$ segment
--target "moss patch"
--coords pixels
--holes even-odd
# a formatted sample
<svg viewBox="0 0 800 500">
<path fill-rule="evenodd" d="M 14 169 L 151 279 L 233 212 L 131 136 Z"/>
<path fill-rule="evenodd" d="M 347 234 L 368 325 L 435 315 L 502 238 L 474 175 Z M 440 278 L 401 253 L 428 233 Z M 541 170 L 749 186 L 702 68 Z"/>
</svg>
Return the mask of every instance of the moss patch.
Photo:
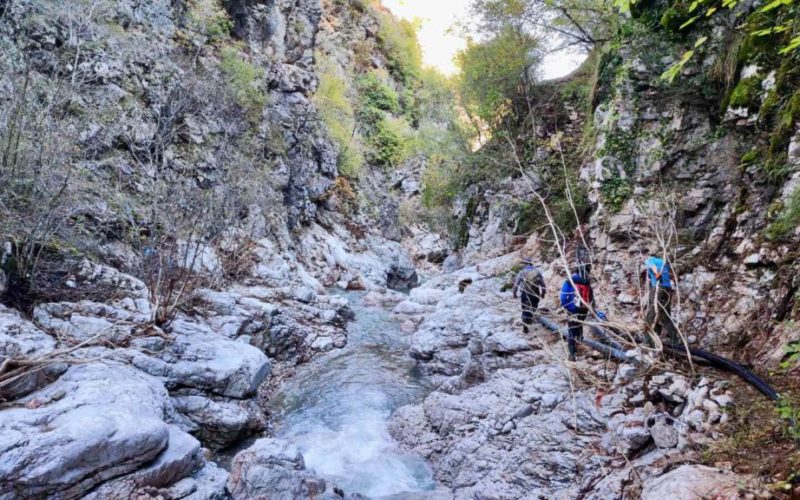
<svg viewBox="0 0 800 500">
<path fill-rule="evenodd" d="M 729 106 L 732 108 L 747 108 L 753 110 L 759 109 L 759 95 L 761 91 L 761 83 L 763 78 L 759 75 L 754 75 L 747 78 L 741 79 L 731 93 L 729 100 Z"/>
</svg>

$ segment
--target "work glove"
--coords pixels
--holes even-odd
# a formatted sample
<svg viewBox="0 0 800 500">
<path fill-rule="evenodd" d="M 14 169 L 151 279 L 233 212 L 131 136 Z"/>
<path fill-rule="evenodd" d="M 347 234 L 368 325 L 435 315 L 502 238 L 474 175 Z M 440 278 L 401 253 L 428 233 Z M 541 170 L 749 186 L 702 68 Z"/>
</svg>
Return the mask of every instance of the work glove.
<svg viewBox="0 0 800 500">
<path fill-rule="evenodd" d="M 597 314 L 598 319 L 605 321 L 607 320 L 607 317 L 605 313 L 601 311 L 598 311 Z"/>
</svg>

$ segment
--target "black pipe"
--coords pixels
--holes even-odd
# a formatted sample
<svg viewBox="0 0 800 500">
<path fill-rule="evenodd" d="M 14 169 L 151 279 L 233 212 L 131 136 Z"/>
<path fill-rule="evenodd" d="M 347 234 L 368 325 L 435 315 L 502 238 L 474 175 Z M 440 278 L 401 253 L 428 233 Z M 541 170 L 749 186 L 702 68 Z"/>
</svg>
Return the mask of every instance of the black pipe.
<svg viewBox="0 0 800 500">
<path fill-rule="evenodd" d="M 641 362 L 637 359 L 629 356 L 621 349 L 611 345 L 607 345 L 596 341 L 585 339 L 576 341 L 604 354 L 624 362 L 638 365 Z M 556 323 L 540 315 L 536 317 L 540 324 L 555 332 L 560 334 L 565 340 L 569 340 L 569 336 L 568 329 L 559 327 Z"/>
<path fill-rule="evenodd" d="M 728 359 L 700 349 L 689 349 L 689 355 L 684 345 L 672 345 L 664 344 L 664 348 L 671 353 L 685 357 L 690 355 L 707 361 L 710 365 L 720 369 L 734 373 L 752 385 L 771 400 L 776 401 L 780 399 L 780 395 L 765 381 L 740 364 Z"/>
<path fill-rule="evenodd" d="M 753 386 L 772 401 L 780 400 L 780 394 L 776 391 L 765 381 L 740 364 L 728 359 L 700 349 L 689 349 L 688 353 L 683 345 L 672 345 L 664 344 L 664 349 L 671 354 L 687 357 L 691 356 L 704 360 L 714 367 L 735 374 Z M 591 331 L 606 343 L 602 343 L 585 339 L 579 342 L 602 353 L 615 358 L 621 361 L 637 365 L 641 364 L 639 360 L 627 355 L 620 344 L 612 340 L 602 328 L 596 325 L 591 325 Z M 553 321 L 540 315 L 536 318 L 542 325 L 559 334 L 565 339 L 569 339 L 568 329 L 560 327 Z"/>
</svg>

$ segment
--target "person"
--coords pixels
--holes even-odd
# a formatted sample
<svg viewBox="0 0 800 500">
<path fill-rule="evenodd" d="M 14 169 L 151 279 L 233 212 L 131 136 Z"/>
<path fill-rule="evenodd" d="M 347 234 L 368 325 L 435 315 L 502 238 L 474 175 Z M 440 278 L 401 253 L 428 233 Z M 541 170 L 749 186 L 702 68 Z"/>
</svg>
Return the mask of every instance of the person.
<svg viewBox="0 0 800 500">
<path fill-rule="evenodd" d="M 543 276 L 541 270 L 533 264 L 532 260 L 527 258 L 522 260 L 524 266 L 517 275 L 514 282 L 512 293 L 514 298 L 520 297 L 522 313 L 523 331 L 525 334 L 529 333 L 529 327 L 533 322 L 534 314 L 538 307 L 539 301 L 544 298 L 546 292 L 546 288 Z"/>
<path fill-rule="evenodd" d="M 674 294 L 674 290 L 671 270 L 669 262 L 660 256 L 660 248 L 650 248 L 649 256 L 644 263 L 648 287 L 648 306 L 645 320 L 648 328 L 660 336 L 663 330 L 667 330 L 671 345 L 677 345 L 679 337 L 677 329 L 671 315 L 671 305 Z M 652 338 L 648 335 L 646 341 L 651 348 L 654 344 Z"/>
<path fill-rule="evenodd" d="M 562 286 L 560 297 L 561 306 L 568 313 L 568 348 L 570 361 L 576 361 L 577 349 L 577 342 L 583 340 L 583 325 L 590 311 L 594 306 L 594 295 L 588 274 L 584 273 L 585 267 L 578 267 L 574 268 L 571 279 L 565 280 Z"/>
</svg>

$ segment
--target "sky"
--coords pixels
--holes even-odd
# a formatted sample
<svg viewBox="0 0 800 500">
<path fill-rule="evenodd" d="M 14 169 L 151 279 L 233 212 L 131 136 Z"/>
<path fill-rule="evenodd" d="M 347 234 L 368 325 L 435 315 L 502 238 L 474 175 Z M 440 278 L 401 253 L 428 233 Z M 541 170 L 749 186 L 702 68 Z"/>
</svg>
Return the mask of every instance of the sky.
<svg viewBox="0 0 800 500">
<path fill-rule="evenodd" d="M 468 15 L 471 0 L 382 0 L 382 4 L 387 7 L 396 15 L 411 20 L 420 19 L 421 26 L 418 36 L 422 47 L 425 64 L 436 68 L 447 75 L 451 75 L 457 72 L 453 59 L 456 53 L 466 46 L 466 40 L 456 31 L 452 34 L 447 32 L 454 24 Z M 545 57 L 542 69 L 542 77 L 546 79 L 564 76 L 577 67 L 584 58 L 578 54 L 555 53 Z"/>
</svg>

